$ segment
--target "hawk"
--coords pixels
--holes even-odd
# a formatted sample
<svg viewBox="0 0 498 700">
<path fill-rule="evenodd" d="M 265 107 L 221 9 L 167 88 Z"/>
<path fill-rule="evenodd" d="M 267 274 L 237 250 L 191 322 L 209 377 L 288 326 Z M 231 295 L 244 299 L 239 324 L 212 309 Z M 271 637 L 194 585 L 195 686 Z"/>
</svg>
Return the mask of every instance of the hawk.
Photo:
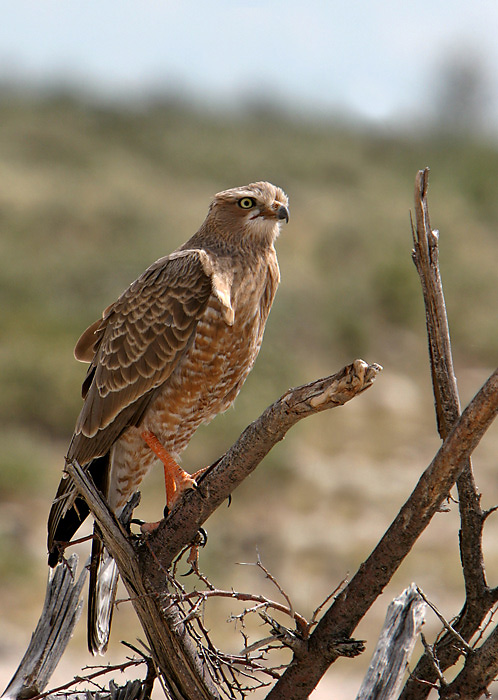
<svg viewBox="0 0 498 700">
<path fill-rule="evenodd" d="M 75 359 L 90 363 L 82 388 L 83 404 L 67 454 L 67 460 L 77 460 L 89 473 L 117 516 L 158 458 L 164 465 L 167 508 L 172 509 L 185 490 L 195 485 L 195 478 L 181 469 L 176 461 L 197 428 L 228 408 L 234 401 L 252 367 L 261 346 L 265 325 L 279 282 L 279 270 L 274 244 L 282 223 L 288 221 L 288 199 L 283 190 L 265 181 L 216 193 L 204 222 L 191 238 L 171 254 L 156 261 L 85 331 L 75 346 Z M 106 652 L 118 576 L 117 567 L 97 536 L 93 540 L 88 616 L 88 647 L 93 654 Z M 89 513 L 88 506 L 78 494 L 70 478 L 62 478 L 48 520 L 49 566 L 54 566 L 61 560 L 64 548 Z"/>
</svg>

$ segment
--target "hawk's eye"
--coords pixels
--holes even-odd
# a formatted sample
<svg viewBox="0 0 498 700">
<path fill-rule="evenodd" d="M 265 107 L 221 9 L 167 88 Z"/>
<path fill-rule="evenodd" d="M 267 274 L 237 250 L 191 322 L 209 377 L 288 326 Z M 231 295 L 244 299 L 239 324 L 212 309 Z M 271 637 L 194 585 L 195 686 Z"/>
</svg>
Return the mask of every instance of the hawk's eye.
<svg viewBox="0 0 498 700">
<path fill-rule="evenodd" d="M 253 198 L 247 197 L 242 197 L 238 202 L 239 207 L 243 209 L 249 209 L 255 206 L 256 204 L 255 200 Z"/>
</svg>

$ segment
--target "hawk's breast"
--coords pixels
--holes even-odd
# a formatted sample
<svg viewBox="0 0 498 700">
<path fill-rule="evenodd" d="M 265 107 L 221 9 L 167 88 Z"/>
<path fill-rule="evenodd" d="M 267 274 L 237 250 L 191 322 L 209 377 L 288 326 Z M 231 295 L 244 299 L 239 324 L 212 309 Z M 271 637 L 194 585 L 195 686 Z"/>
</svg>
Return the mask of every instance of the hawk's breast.
<svg viewBox="0 0 498 700">
<path fill-rule="evenodd" d="M 232 306 L 234 310 L 234 322 L 231 326 L 227 324 L 222 305 L 218 298 L 212 295 L 203 316 L 198 322 L 192 343 L 170 377 L 163 385 L 149 407 L 139 428 L 129 428 L 115 444 L 113 457 L 113 479 L 119 501 L 112 504 L 115 508 L 125 502 L 149 470 L 156 458 L 139 435 L 146 428 L 154 433 L 168 452 L 175 457 L 181 453 L 200 424 L 208 422 L 232 404 L 253 365 L 261 345 L 265 324 L 278 283 L 278 268 L 275 263 L 274 269 L 266 267 L 262 275 L 246 275 L 232 291 Z"/>
</svg>

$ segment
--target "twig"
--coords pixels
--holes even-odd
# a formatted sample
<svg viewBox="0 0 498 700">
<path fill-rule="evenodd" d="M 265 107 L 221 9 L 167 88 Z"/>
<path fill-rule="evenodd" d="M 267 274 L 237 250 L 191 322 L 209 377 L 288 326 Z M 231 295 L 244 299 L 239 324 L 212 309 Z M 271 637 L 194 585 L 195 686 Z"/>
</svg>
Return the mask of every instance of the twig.
<svg viewBox="0 0 498 700">
<path fill-rule="evenodd" d="M 304 628 L 308 628 L 309 624 L 305 618 L 290 607 L 269 599 L 262 595 L 240 592 L 233 590 L 228 590 L 211 589 L 203 591 L 193 591 L 184 595 L 183 600 L 191 599 L 197 597 L 202 600 L 213 597 L 220 597 L 238 600 L 239 601 L 248 601 L 258 603 L 257 608 L 270 608 L 283 613 L 294 619 L 299 629 Z"/>
<path fill-rule="evenodd" d="M 466 641 L 451 624 L 447 622 L 447 621 L 437 608 L 425 595 L 421 589 L 417 586 L 417 592 L 421 597 L 433 611 L 441 622 L 446 630 L 451 633 L 458 642 L 462 649 L 469 653 L 473 651 L 472 647 Z"/>
<path fill-rule="evenodd" d="M 110 665 L 104 667 L 100 667 L 92 673 L 76 676 L 69 682 L 51 689 L 47 691 L 34 696 L 29 700 L 41 700 L 49 696 L 61 693 L 83 682 L 92 682 L 96 678 L 118 671 L 123 671 L 133 666 L 138 666 L 147 662 L 143 659 L 136 659 L 134 660 L 129 660 L 120 664 Z"/>
<path fill-rule="evenodd" d="M 426 639 L 424 634 L 422 632 L 421 637 L 421 641 L 425 651 L 426 656 L 430 660 L 439 683 L 440 687 L 447 687 L 447 682 L 441 670 L 441 668 L 435 652 L 434 646 L 429 644 Z M 436 687 L 438 686 L 428 681 L 422 681 L 422 679 L 417 678 L 411 674 L 412 678 L 419 683 L 430 684 L 431 687 Z"/>
<path fill-rule="evenodd" d="M 287 603 L 287 607 L 282 606 L 285 611 L 292 617 L 294 617 L 294 611 L 292 603 L 289 596 L 275 578 L 263 564 L 258 550 L 257 553 L 257 562 L 239 562 L 239 565 L 244 566 L 255 566 L 264 572 L 266 578 L 272 582 Z M 308 624 L 304 618 L 299 618 L 305 623 L 305 627 L 307 628 Z"/>
<path fill-rule="evenodd" d="M 496 601 L 494 605 L 489 611 L 482 625 L 476 638 L 473 642 L 473 648 L 477 647 L 481 642 L 485 636 L 490 626 L 493 622 L 495 616 L 498 610 L 498 606 Z"/>
<path fill-rule="evenodd" d="M 348 582 L 345 577 L 339 584 L 320 604 L 313 612 L 309 624 L 309 629 L 316 625 L 318 621 L 318 617 L 320 613 L 324 608 L 345 586 Z"/>
</svg>

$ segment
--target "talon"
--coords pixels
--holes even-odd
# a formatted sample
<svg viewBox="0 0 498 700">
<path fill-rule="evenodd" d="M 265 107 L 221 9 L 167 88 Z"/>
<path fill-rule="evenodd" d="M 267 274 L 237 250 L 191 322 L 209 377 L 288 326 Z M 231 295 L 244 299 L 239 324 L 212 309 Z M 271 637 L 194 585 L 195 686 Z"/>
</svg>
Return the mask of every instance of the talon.
<svg viewBox="0 0 498 700">
<path fill-rule="evenodd" d="M 198 573 L 199 545 L 195 544 L 191 546 L 189 554 L 187 558 L 187 562 L 191 567 L 189 571 L 182 576 L 188 576 L 193 573 Z"/>
<path fill-rule="evenodd" d="M 208 466 L 198 469 L 193 475 L 192 473 L 192 478 L 196 481 L 201 477 L 209 470 L 211 469 L 213 465 L 208 465 Z"/>
<path fill-rule="evenodd" d="M 198 546 L 203 547 L 207 544 L 208 539 L 208 535 L 206 530 L 202 527 L 200 527 L 197 534 L 201 536 L 201 544 L 200 542 Z"/>
<path fill-rule="evenodd" d="M 193 573 L 198 573 L 199 548 L 202 548 L 206 545 L 208 537 L 207 533 L 205 529 L 201 527 L 198 531 L 190 548 L 189 554 L 187 558 L 187 562 L 191 567 L 187 573 L 182 575 L 184 577 L 191 575 Z"/>
</svg>

